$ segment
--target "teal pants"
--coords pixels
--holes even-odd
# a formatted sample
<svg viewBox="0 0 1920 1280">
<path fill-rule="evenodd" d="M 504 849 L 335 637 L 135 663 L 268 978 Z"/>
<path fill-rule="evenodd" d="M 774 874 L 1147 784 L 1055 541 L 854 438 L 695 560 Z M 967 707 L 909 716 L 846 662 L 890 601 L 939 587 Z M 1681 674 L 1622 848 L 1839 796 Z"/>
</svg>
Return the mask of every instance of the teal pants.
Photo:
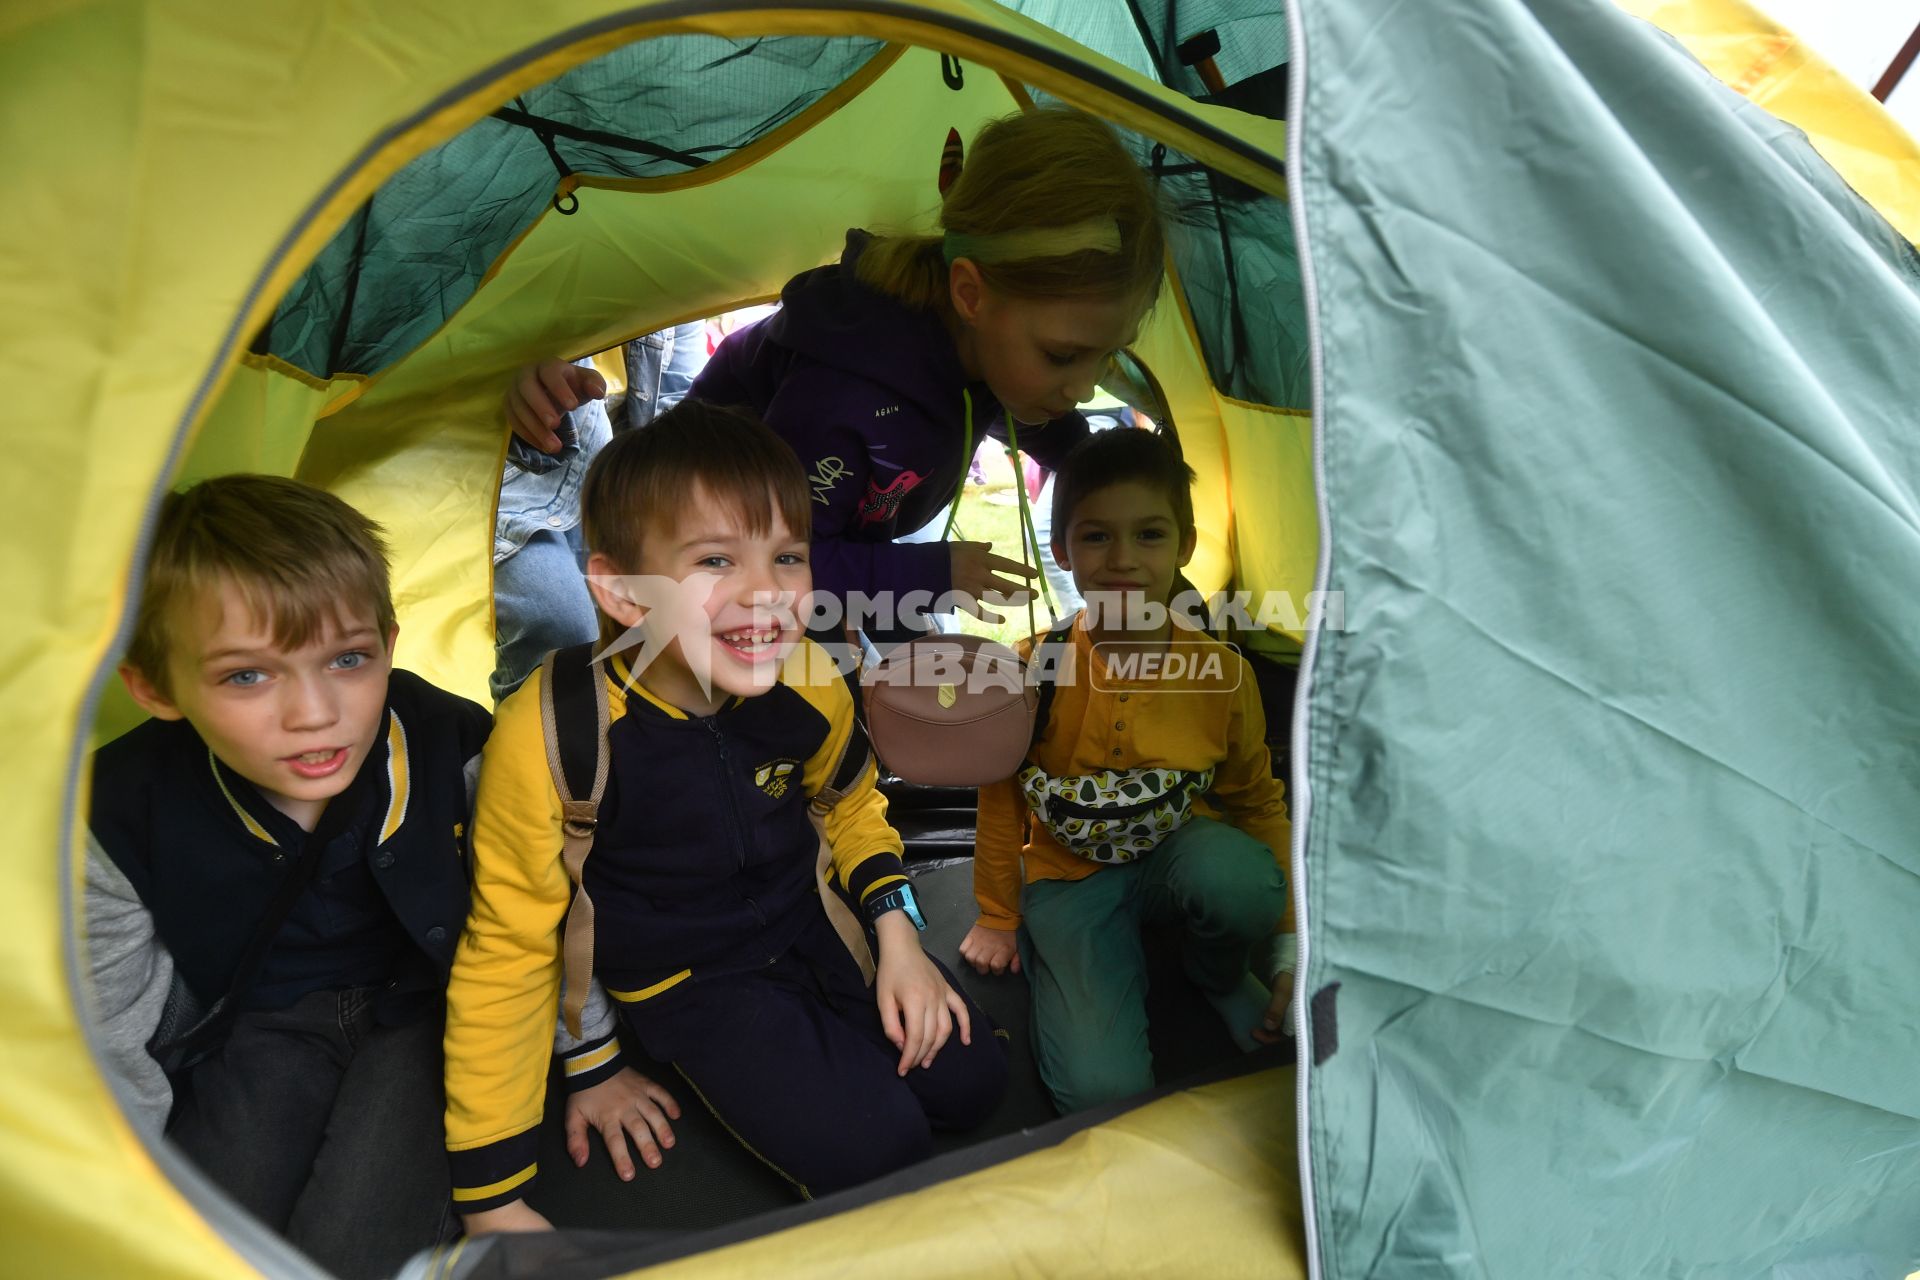
<svg viewBox="0 0 1920 1280">
<path fill-rule="evenodd" d="M 1041 1074 L 1061 1112 L 1068 1113 L 1151 1089 L 1154 1082 L 1147 1035 L 1146 998 L 1147 978 L 1142 929 L 1148 921 L 1172 920 L 1180 928 L 1186 976 L 1206 992 L 1225 993 L 1245 979 L 1252 949 L 1270 935 L 1286 909 L 1286 880 L 1267 846 L 1226 824 L 1195 817 L 1142 860 L 1104 867 L 1080 881 L 1037 881 L 1024 886 L 1021 955 L 1033 998 L 1033 1042 Z"/>
</svg>

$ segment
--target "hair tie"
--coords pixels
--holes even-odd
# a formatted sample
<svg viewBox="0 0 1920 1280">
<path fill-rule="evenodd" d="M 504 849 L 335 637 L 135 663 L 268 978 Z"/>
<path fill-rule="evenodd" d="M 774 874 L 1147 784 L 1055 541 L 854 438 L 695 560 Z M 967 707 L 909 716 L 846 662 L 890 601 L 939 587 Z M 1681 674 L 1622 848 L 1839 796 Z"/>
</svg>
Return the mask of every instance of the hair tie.
<svg viewBox="0 0 1920 1280">
<path fill-rule="evenodd" d="M 1121 236 L 1115 217 L 1107 215 L 1060 227 L 1043 227 L 977 235 L 949 232 L 943 236 L 943 255 L 948 264 L 961 257 L 985 264 L 1067 256 L 1083 252 L 1118 253 L 1121 249 Z"/>
</svg>

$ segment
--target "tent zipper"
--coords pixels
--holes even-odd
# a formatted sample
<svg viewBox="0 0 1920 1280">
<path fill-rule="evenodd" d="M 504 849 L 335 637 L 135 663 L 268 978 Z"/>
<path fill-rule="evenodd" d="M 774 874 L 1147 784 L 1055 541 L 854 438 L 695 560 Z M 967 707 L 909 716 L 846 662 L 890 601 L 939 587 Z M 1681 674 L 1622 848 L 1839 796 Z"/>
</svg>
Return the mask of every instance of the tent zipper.
<svg viewBox="0 0 1920 1280">
<path fill-rule="evenodd" d="M 1323 338 L 1318 311 L 1317 281 L 1312 267 L 1303 170 L 1306 76 L 1303 0 L 1287 0 L 1290 65 L 1287 114 L 1287 186 L 1308 336 L 1312 453 L 1318 539 L 1317 563 L 1294 702 L 1291 736 L 1291 795 L 1292 840 L 1290 872 L 1298 948 L 1292 1006 L 1296 1052 L 1296 1124 L 1299 1179 L 1308 1280 L 1321 1280 L 1323 1271 L 1318 1240 L 1310 1119 L 1310 1092 L 1313 1062 L 1308 975 L 1312 957 L 1306 858 L 1313 800 L 1309 783 L 1311 738 L 1309 711 L 1325 596 L 1330 578 L 1331 540 L 1330 510 L 1325 473 L 1325 394 Z"/>
</svg>

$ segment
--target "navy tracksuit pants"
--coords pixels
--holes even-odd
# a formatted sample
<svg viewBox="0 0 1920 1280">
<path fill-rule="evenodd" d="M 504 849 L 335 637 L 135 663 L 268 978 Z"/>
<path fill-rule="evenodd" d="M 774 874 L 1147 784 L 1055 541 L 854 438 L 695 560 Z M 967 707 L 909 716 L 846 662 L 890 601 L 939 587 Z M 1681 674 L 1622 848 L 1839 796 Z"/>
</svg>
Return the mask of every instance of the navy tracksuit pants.
<svg viewBox="0 0 1920 1280">
<path fill-rule="evenodd" d="M 868 1181 L 925 1158 L 931 1152 L 931 1129 L 964 1130 L 986 1121 L 1004 1092 L 1008 1072 L 1005 1045 L 989 1017 L 969 1000 L 972 1045 L 962 1045 L 958 1025 L 930 1068 L 913 1067 L 904 1078 L 896 1074 L 899 1052 L 884 1035 L 874 994 L 822 912 L 785 953 L 765 969 L 690 982 L 653 1000 L 623 1007 L 631 1027 L 648 1056 L 673 1063 L 705 1103 L 746 1146 L 812 1197 Z M 942 973 L 957 992 L 960 986 L 942 966 Z"/>
</svg>

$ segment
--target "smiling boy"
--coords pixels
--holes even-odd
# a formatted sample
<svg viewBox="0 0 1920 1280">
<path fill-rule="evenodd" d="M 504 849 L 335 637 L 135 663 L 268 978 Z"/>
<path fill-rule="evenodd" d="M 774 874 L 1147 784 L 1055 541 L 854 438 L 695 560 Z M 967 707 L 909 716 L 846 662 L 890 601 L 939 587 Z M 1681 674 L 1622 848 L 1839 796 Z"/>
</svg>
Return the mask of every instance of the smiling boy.
<svg viewBox="0 0 1920 1280">
<path fill-rule="evenodd" d="M 163 501 L 123 681 L 152 719 L 99 750 L 94 760 L 86 906 L 89 958 L 107 1065 L 143 1129 L 160 1130 L 242 1205 L 341 1277 L 385 1275 L 450 1229 L 448 1168 L 439 1144 L 441 993 L 468 898 L 462 847 L 469 774 L 490 726 L 486 711 L 391 666 L 396 629 L 384 550 L 374 526 L 340 499 L 289 479 L 238 474 L 204 481 Z"/>
<path fill-rule="evenodd" d="M 1288 992 L 1276 939 L 1287 905 L 1283 860 L 1290 856 L 1290 826 L 1282 788 L 1271 775 L 1263 711 L 1254 679 L 1237 651 L 1180 624 L 1168 605 L 1196 543 L 1190 470 L 1165 440 L 1147 431 L 1113 430 L 1094 437 L 1070 454 L 1055 482 L 1053 552 L 1088 602 L 1064 639 L 1048 717 L 1016 778 L 980 790 L 974 881 L 980 917 L 962 943 L 962 955 L 983 974 L 1026 970 L 1032 992 L 1036 1059 L 1058 1106 L 1065 1113 L 1141 1092 L 1154 1084 L 1147 1035 L 1142 925 L 1150 919 L 1171 920 L 1181 931 L 1185 973 L 1219 1009 L 1242 1048 L 1277 1035 Z"/>
<path fill-rule="evenodd" d="M 593 910 L 593 971 L 649 1057 L 670 1062 L 737 1136 L 807 1196 L 851 1185 L 926 1156 L 932 1127 L 969 1128 L 987 1116 L 1005 1085 L 1005 1057 L 987 1019 L 919 948 L 918 912 L 845 684 L 796 621 L 810 588 L 807 481 L 789 447 L 746 413 L 687 400 L 642 429 L 616 438 L 594 461 L 583 491 L 591 589 L 602 615 L 608 702 L 607 779 L 581 887 Z M 572 893 L 562 861 L 562 806 L 546 760 L 540 671 L 504 703 L 483 763 L 476 810 L 474 903 L 450 988 L 446 1128 L 456 1199 L 470 1233 L 548 1226 L 524 1198 L 535 1176 L 550 1027 L 561 991 L 560 931 Z M 585 1161 L 587 1126 L 599 1129 L 624 1177 L 631 1175 L 628 1134 L 648 1166 L 660 1165 L 678 1107 L 665 1089 L 621 1064 L 617 1039 L 607 1030 L 566 1055 L 570 1154 Z M 823 793 L 840 795 L 823 820 L 837 889 L 864 917 L 879 950 L 872 987 L 825 913 L 814 875 L 820 840 L 807 809 Z"/>
</svg>

